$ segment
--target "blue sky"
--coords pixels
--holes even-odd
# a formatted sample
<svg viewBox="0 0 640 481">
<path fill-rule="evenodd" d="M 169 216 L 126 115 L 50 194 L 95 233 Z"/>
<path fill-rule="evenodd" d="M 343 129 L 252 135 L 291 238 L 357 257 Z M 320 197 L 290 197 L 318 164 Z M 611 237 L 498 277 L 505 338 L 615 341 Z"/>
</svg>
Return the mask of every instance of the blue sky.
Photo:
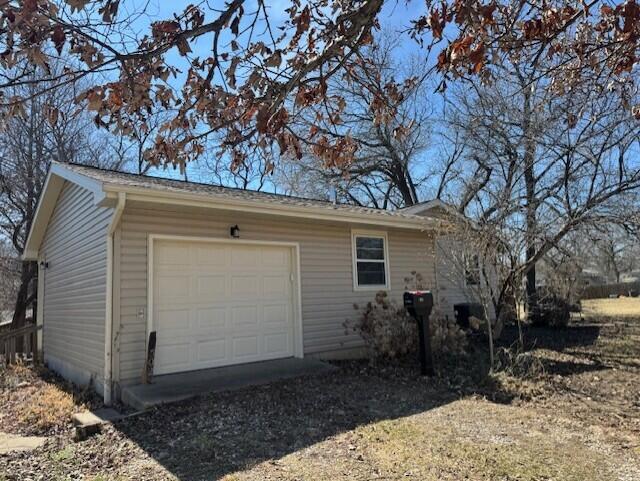
<svg viewBox="0 0 640 481">
<path fill-rule="evenodd" d="M 407 29 L 410 25 L 410 21 L 416 18 L 425 11 L 425 2 L 416 0 L 410 1 L 399 0 L 398 2 L 386 2 L 379 18 L 382 30 L 392 33 L 399 33 Z M 134 26 L 140 34 L 148 31 L 150 22 L 159 20 L 172 19 L 173 13 L 182 12 L 189 4 L 197 2 L 186 0 L 165 1 L 161 0 L 152 0 L 148 3 L 147 16 L 136 19 Z M 278 26 L 289 16 L 283 11 L 290 6 L 290 0 L 275 0 L 268 3 L 270 19 L 273 25 Z M 399 57 L 413 55 L 420 52 L 420 47 L 408 35 L 404 35 L 398 50 Z M 190 45 L 193 51 L 192 55 L 208 55 L 211 41 L 210 36 L 204 36 L 194 45 Z M 197 165 L 192 164 L 188 168 L 187 174 L 190 180 L 205 181 L 209 180 L 200 171 Z M 123 2 L 124 14 L 134 12 L 147 2 L 143 0 L 131 0 L 127 2 Z M 182 66 L 186 65 L 184 60 L 175 49 L 169 54 L 168 62 L 173 65 Z M 205 21 L 216 18 L 218 14 L 210 10 L 205 2 L 202 7 L 205 12 Z M 153 175 L 177 177 L 178 173 L 172 170 L 156 171 Z M 245 10 L 248 14 L 253 10 L 250 2 Z M 209 5 L 214 6 L 218 2 L 211 0 Z"/>
</svg>

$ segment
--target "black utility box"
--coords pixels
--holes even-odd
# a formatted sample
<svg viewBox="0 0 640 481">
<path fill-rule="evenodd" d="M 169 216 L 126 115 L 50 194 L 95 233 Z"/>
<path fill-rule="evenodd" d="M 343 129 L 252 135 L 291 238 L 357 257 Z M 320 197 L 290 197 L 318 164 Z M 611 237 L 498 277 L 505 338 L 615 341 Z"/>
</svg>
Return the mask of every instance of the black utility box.
<svg viewBox="0 0 640 481">
<path fill-rule="evenodd" d="M 478 319 L 484 319 L 484 313 L 483 308 L 481 304 L 473 303 L 460 303 L 454 305 L 454 312 L 456 321 L 460 328 L 467 329 L 471 326 L 469 320 L 472 316 Z"/>
</svg>

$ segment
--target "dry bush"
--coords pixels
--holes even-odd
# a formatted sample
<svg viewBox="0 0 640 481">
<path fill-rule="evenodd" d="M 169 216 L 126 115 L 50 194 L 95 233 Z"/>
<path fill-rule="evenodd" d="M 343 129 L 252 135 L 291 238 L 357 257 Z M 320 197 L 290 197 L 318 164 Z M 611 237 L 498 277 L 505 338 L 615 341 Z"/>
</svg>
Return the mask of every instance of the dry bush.
<svg viewBox="0 0 640 481">
<path fill-rule="evenodd" d="M 408 313 L 404 307 L 394 300 L 388 298 L 387 292 L 379 291 L 372 302 L 368 302 L 362 309 L 357 304 L 353 307 L 359 312 L 356 320 L 345 320 L 345 328 L 360 335 L 364 341 L 371 359 L 393 359 L 402 357 L 417 350 L 418 340 L 417 326 L 416 322 Z M 460 353 L 465 350 L 467 343 L 466 335 L 457 325 L 454 321 L 445 319 L 434 312 L 431 317 L 430 326 L 432 349 L 435 356 Z"/>
<path fill-rule="evenodd" d="M 555 294 L 550 294 L 540 299 L 539 304 L 540 313 L 542 325 L 556 327 L 566 327 L 569 323 L 573 306 L 567 299 Z"/>
<path fill-rule="evenodd" d="M 89 389 L 81 389 L 55 375 L 44 367 L 31 367 L 19 365 L 0 368 L 0 431 L 9 432 L 14 432 L 27 435 L 50 435 L 68 428 L 73 413 L 87 408 L 91 409 L 101 405 Z"/>
<path fill-rule="evenodd" d="M 416 350 L 417 344 L 417 328 L 416 323 L 409 315 L 403 306 L 399 305 L 396 301 L 388 298 L 387 291 L 378 291 L 373 301 L 369 302 L 361 309 L 357 304 L 353 308 L 360 312 L 355 320 L 345 320 L 345 328 L 359 334 L 364 341 L 371 358 L 387 358 L 391 359 L 401 357 Z"/>
<path fill-rule="evenodd" d="M 468 341 L 466 333 L 459 327 L 455 320 L 446 318 L 441 316 L 437 316 L 431 315 L 430 328 L 432 349 L 435 355 L 461 354 L 465 352 L 467 347 Z"/>
<path fill-rule="evenodd" d="M 495 372 L 503 372 L 510 376 L 522 379 L 539 379 L 545 372 L 543 363 L 533 352 L 527 351 L 523 351 L 515 347 L 509 348 L 502 347 L 497 350 L 496 357 L 496 363 Z"/>
<path fill-rule="evenodd" d="M 68 423 L 72 415 L 76 409 L 72 395 L 60 389 L 54 385 L 47 384 L 37 391 L 29 398 L 25 400 L 25 403 L 18 415 L 18 420 L 20 424 L 29 425 L 39 431 L 43 432 L 60 425 Z"/>
</svg>

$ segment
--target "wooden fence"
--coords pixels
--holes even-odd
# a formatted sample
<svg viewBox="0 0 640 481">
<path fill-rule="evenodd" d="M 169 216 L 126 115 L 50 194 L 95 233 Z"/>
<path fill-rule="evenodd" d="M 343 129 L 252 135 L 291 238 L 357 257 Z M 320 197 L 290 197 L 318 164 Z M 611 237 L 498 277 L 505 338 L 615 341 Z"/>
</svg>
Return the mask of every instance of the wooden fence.
<svg viewBox="0 0 640 481">
<path fill-rule="evenodd" d="M 630 296 L 637 297 L 640 293 L 640 282 L 635 282 L 631 283 L 616 283 L 585 287 L 581 295 L 581 299 L 587 299 L 608 298 L 611 296 Z"/>
<path fill-rule="evenodd" d="M 20 328 L 0 333 L 0 362 L 8 365 L 15 364 L 17 360 L 25 361 L 32 360 L 34 364 L 38 364 L 38 345 L 37 341 L 38 331 L 43 327 L 31 324 Z"/>
</svg>

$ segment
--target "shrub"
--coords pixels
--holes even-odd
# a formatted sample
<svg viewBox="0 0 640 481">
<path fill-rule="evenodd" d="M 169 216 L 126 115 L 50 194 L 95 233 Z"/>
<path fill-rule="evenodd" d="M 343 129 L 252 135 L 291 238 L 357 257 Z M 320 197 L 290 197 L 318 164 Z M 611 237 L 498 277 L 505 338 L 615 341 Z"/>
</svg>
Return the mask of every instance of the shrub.
<svg viewBox="0 0 640 481">
<path fill-rule="evenodd" d="M 55 427 L 67 424 L 75 410 L 75 406 L 73 396 L 54 385 L 46 384 L 40 390 L 27 399 L 18 416 L 19 423 L 30 426 L 39 432 L 44 432 Z"/>
<path fill-rule="evenodd" d="M 540 300 L 539 305 L 540 316 L 542 325 L 558 327 L 565 327 L 569 324 L 572 308 L 571 303 L 566 299 L 556 295 L 548 295 Z"/>
<path fill-rule="evenodd" d="M 432 315 L 430 319 L 430 328 L 432 349 L 435 356 L 440 356 L 452 354 L 461 354 L 465 352 L 467 345 L 467 335 L 453 319 L 445 318 L 441 316 L 436 316 Z"/>
<path fill-rule="evenodd" d="M 373 301 L 369 302 L 361 309 L 357 304 L 353 308 L 360 312 L 355 320 L 349 320 L 345 321 L 345 327 L 359 334 L 364 341 L 371 358 L 395 358 L 403 356 L 417 348 L 417 327 L 415 322 L 409 315 L 403 306 L 401 306 L 394 300 L 389 299 L 386 291 L 377 292 Z"/>
<path fill-rule="evenodd" d="M 362 309 L 357 305 L 353 306 L 359 313 L 356 319 L 345 321 L 345 328 L 359 334 L 364 341 L 371 359 L 391 359 L 398 358 L 417 351 L 418 341 L 417 323 L 408 313 L 404 306 L 389 298 L 387 292 L 381 291 L 375 294 L 374 300 L 367 303 Z M 435 310 L 430 317 L 430 326 L 432 350 L 436 357 L 446 354 L 456 354 L 464 351 L 467 343 L 466 335 L 453 320 L 447 320 Z"/>
</svg>

